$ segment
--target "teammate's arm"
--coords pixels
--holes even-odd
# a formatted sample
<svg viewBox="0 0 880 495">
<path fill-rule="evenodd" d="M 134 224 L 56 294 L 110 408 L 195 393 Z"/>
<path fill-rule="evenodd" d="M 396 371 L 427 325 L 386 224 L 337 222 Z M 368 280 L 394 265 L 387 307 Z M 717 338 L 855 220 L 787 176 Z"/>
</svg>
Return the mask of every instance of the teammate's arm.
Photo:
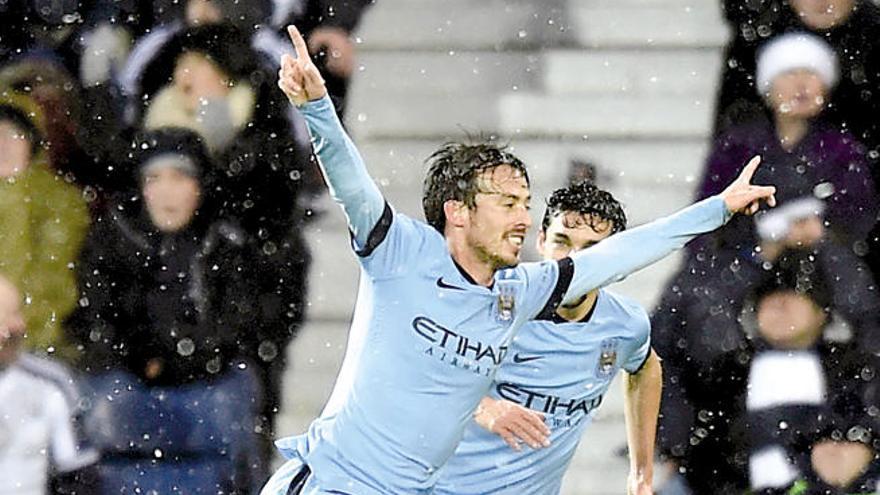
<svg viewBox="0 0 880 495">
<path fill-rule="evenodd" d="M 751 185 L 751 180 L 760 162 L 760 156 L 755 156 L 745 167 L 739 177 L 720 194 L 694 204 L 674 214 L 609 237 L 591 248 L 579 251 L 572 255 L 573 269 L 572 279 L 561 302 L 566 303 L 573 302 L 589 291 L 616 281 L 662 258 L 680 248 L 696 236 L 720 228 L 734 213 L 753 214 L 758 211 L 761 202 L 765 201 L 771 206 L 775 205 L 775 187 Z"/>
<path fill-rule="evenodd" d="M 652 495 L 654 446 L 662 387 L 662 371 L 660 361 L 655 352 L 651 350 L 646 362 L 636 374 L 625 374 L 624 383 L 625 392 L 624 398 L 627 438 L 630 461 L 630 469 L 627 490 L 627 495 Z"/>
<path fill-rule="evenodd" d="M 517 451 L 521 450 L 520 442 L 524 442 L 534 449 L 549 446 L 549 429 L 544 422 L 543 415 L 510 401 L 484 397 L 474 413 L 474 420 L 481 427 L 500 436 L 511 448 Z"/>
<path fill-rule="evenodd" d="M 331 195 L 342 207 L 347 217 L 349 226 L 358 246 L 363 247 L 367 245 L 368 237 L 381 218 L 385 208 L 385 202 L 377 186 L 368 173 L 360 154 L 343 128 L 328 96 L 324 81 L 317 68 L 311 60 L 305 40 L 294 26 L 289 26 L 288 31 L 296 52 L 296 59 L 286 53 L 282 58 L 278 84 L 292 103 L 296 105 L 306 120 L 322 170 L 327 180 Z"/>
</svg>

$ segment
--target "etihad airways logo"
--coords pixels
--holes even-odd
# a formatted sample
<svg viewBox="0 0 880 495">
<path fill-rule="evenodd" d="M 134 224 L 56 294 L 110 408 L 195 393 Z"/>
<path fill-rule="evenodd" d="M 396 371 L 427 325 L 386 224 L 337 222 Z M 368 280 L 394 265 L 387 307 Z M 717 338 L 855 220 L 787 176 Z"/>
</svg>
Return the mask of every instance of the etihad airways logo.
<svg viewBox="0 0 880 495">
<path fill-rule="evenodd" d="M 530 409 L 550 415 L 562 414 L 572 416 L 580 412 L 585 415 L 598 408 L 603 399 L 602 395 L 592 398 L 575 398 L 567 400 L 558 396 L 532 391 L 512 383 L 505 382 L 496 385 L 497 392 L 502 398 L 516 403 Z"/>
<path fill-rule="evenodd" d="M 431 345 L 424 351 L 426 355 L 433 356 L 455 367 L 464 369 L 488 377 L 502 362 L 508 350 L 508 346 L 494 346 L 481 342 L 460 334 L 424 316 L 418 316 L 412 322 L 412 327 L 416 334 Z"/>
</svg>

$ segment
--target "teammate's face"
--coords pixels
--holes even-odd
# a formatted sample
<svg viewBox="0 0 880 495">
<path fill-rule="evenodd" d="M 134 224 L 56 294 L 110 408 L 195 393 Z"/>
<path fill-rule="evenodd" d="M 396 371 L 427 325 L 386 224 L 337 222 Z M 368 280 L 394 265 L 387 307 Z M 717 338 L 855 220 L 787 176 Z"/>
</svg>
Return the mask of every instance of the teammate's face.
<svg viewBox="0 0 880 495">
<path fill-rule="evenodd" d="M 769 100 L 775 114 L 788 117 L 807 119 L 814 117 L 820 113 L 825 106 L 827 90 L 824 83 L 816 72 L 806 69 L 796 69 L 781 74 L 773 79 L 770 90 Z"/>
<path fill-rule="evenodd" d="M 763 296 L 757 306 L 757 320 L 759 333 L 772 346 L 785 349 L 799 349 L 811 346 L 820 336 L 826 317 L 825 313 L 810 298 L 792 291 L 778 291 Z"/>
<path fill-rule="evenodd" d="M 479 258 L 496 269 L 517 264 L 522 246 L 528 229 L 532 225 L 529 213 L 530 196 L 528 182 L 521 172 L 507 165 L 502 165 L 486 171 L 479 178 L 479 191 L 475 198 L 475 207 L 468 210 L 465 225 L 465 235 L 469 246 Z"/>
<path fill-rule="evenodd" d="M 181 230 L 191 222 L 200 203 L 200 188 L 198 180 L 172 167 L 160 167 L 149 171 L 144 175 L 143 193 L 149 215 L 155 227 L 164 232 L 175 232 Z"/>
<path fill-rule="evenodd" d="M 26 327 L 21 310 L 21 296 L 12 284 L 0 277 L 0 364 L 7 364 L 13 361 L 17 356 L 21 341 L 24 337 Z"/>
<path fill-rule="evenodd" d="M 547 229 L 538 234 L 538 251 L 545 260 L 559 260 L 568 256 L 579 250 L 592 246 L 611 235 L 612 227 L 612 222 L 599 219 L 589 218 L 582 214 L 575 212 L 562 212 L 554 217 Z"/>
</svg>

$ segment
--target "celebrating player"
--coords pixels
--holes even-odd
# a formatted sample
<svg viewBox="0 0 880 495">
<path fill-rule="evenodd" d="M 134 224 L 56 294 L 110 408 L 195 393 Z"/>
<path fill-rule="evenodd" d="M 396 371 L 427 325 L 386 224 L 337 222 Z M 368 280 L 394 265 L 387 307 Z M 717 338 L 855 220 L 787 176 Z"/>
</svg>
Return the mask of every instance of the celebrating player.
<svg viewBox="0 0 880 495">
<path fill-rule="evenodd" d="M 335 392 L 336 399 L 304 436 L 282 442 L 285 454 L 294 459 L 270 480 L 262 493 L 343 494 L 429 494 L 440 469 L 453 452 L 474 410 L 487 393 L 515 331 L 532 318 L 574 301 L 591 290 L 618 279 L 666 255 L 696 235 L 718 228 L 736 211 L 757 211 L 761 200 L 773 201 L 774 188 L 748 184 L 760 160 L 754 159 L 728 190 L 669 217 L 607 239 L 600 245 L 559 261 L 518 264 L 520 250 L 529 225 L 529 179 L 522 161 L 495 145 L 447 144 L 431 157 L 422 201 L 428 225 L 393 211 L 367 173 L 359 154 L 339 123 L 319 72 L 309 58 L 306 44 L 294 27 L 289 28 L 298 58 L 283 57 L 279 85 L 304 115 L 333 198 L 342 205 L 362 270 L 360 293 L 345 358 Z"/>
<path fill-rule="evenodd" d="M 512 341 L 506 358 L 496 375 L 490 396 L 483 399 L 456 452 L 443 469 L 434 493 L 439 495 L 538 494 L 545 495 L 559 493 L 563 476 L 575 452 L 583 432 L 591 420 L 612 380 L 620 368 L 626 369 L 626 415 L 631 463 L 628 495 L 651 495 L 653 449 L 662 383 L 660 363 L 650 346 L 650 324 L 646 312 L 634 301 L 604 289 L 594 289 L 571 304 L 562 305 L 526 324 Z M 546 260 L 560 260 L 625 229 L 627 220 L 621 205 L 608 193 L 589 183 L 580 183 L 556 191 L 549 197 L 538 239 L 538 251 Z M 523 449 L 521 441 L 533 448 Z"/>
</svg>

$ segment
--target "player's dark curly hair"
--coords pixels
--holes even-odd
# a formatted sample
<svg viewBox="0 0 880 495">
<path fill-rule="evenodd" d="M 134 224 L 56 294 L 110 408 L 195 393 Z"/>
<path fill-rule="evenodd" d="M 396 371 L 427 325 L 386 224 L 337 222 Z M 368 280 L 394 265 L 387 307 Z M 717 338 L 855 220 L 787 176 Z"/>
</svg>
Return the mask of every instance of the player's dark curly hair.
<svg viewBox="0 0 880 495">
<path fill-rule="evenodd" d="M 521 173 L 528 184 L 529 180 L 525 165 L 521 160 L 507 150 L 506 146 L 485 142 L 472 144 L 457 142 L 448 142 L 430 156 L 426 161 L 428 168 L 423 187 L 423 210 L 427 222 L 442 234 L 444 232 L 446 221 L 443 207 L 445 202 L 451 200 L 461 201 L 471 208 L 475 207 L 475 198 L 479 190 L 478 178 L 482 172 L 504 165 L 510 166 Z"/>
<path fill-rule="evenodd" d="M 546 201 L 547 205 L 542 222 L 542 230 L 546 231 L 556 215 L 566 212 L 576 212 L 585 216 L 591 227 L 595 227 L 596 222 L 610 221 L 612 225 L 611 235 L 627 229 L 627 218 L 622 206 L 610 193 L 599 188 L 590 181 L 581 181 L 556 190 L 552 193 Z"/>
</svg>

